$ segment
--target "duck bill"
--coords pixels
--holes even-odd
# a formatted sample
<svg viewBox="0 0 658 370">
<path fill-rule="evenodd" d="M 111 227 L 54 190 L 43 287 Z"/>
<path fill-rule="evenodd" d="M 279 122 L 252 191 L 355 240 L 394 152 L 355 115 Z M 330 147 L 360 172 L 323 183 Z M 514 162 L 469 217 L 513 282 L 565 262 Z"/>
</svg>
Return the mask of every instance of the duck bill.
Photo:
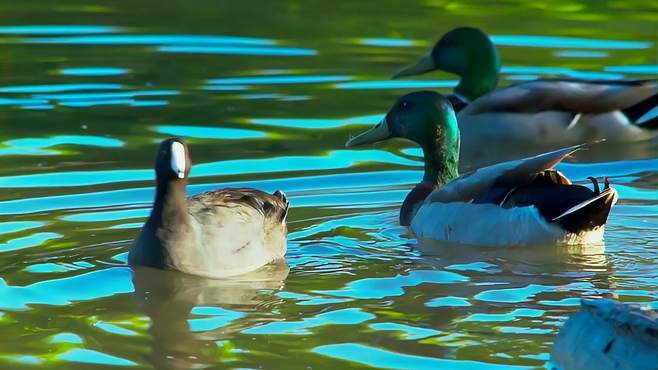
<svg viewBox="0 0 658 370">
<path fill-rule="evenodd" d="M 373 143 L 387 139 L 391 137 L 388 126 L 385 116 L 377 125 L 369 130 L 362 133 L 346 142 L 346 147 L 352 147 L 365 144 Z"/>
<path fill-rule="evenodd" d="M 407 76 L 412 76 L 427 73 L 437 68 L 430 53 L 429 53 L 422 57 L 414 63 L 404 67 L 399 70 L 395 72 L 391 75 L 391 79 L 394 79 Z"/>
</svg>

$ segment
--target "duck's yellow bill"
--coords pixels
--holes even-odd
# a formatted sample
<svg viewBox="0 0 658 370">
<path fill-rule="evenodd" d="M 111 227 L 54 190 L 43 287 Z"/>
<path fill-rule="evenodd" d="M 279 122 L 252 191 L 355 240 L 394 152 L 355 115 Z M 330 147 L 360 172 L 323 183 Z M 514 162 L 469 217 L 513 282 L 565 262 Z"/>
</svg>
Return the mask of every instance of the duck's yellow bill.
<svg viewBox="0 0 658 370">
<path fill-rule="evenodd" d="M 391 79 L 394 79 L 407 76 L 412 76 L 427 73 L 437 68 L 430 53 L 429 53 L 422 57 L 414 63 L 406 66 L 395 72 L 391 75 Z"/>
<path fill-rule="evenodd" d="M 372 143 L 387 139 L 391 137 L 389 130 L 388 124 L 385 116 L 377 125 L 367 131 L 366 131 L 351 139 L 346 142 L 346 147 L 352 147 L 364 144 Z"/>
</svg>

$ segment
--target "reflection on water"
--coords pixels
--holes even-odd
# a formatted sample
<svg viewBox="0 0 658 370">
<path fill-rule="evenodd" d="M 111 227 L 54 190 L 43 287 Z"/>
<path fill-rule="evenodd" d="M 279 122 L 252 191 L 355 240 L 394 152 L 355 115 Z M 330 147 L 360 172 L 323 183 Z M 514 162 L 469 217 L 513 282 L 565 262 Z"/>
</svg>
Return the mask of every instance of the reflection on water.
<svg viewBox="0 0 658 370">
<path fill-rule="evenodd" d="M 316 368 L 372 367 L 401 369 L 536 368 L 545 364 L 554 336 L 583 298 L 607 297 L 657 306 L 658 215 L 658 146 L 655 141 L 622 145 L 606 143 L 578 153 L 558 168 L 570 178 L 589 186 L 588 176 L 608 176 L 621 195 L 605 233 L 605 244 L 584 247 L 516 249 L 468 248 L 414 240 L 397 222 L 398 209 L 409 188 L 422 176 L 421 151 L 406 141 L 394 141 L 359 150 L 343 149 L 346 138 L 379 121 L 397 96 L 417 88 L 451 92 L 455 76 L 439 73 L 412 80 L 388 81 L 389 73 L 423 52 L 440 34 L 456 25 L 477 24 L 493 34 L 504 62 L 501 84 L 540 77 L 649 78 L 656 76 L 656 13 L 643 2 L 581 4 L 546 2 L 517 4 L 410 2 L 402 10 L 394 3 L 345 2 L 337 4 L 274 2 L 197 3 L 140 1 L 127 4 L 61 1 L 13 2 L 3 7 L 6 16 L 0 28 L 2 79 L 0 87 L 0 291 L 0 368 L 134 367 L 139 368 L 289 368 L 291 363 Z M 209 280 L 176 273 L 126 267 L 126 251 L 150 208 L 153 196 L 153 155 L 158 141 L 172 135 L 187 137 L 195 160 L 189 194 L 224 186 L 255 186 L 267 191 L 284 188 L 291 200 L 288 262 L 236 280 Z M 485 142 L 463 147 L 461 171 L 543 149 Z"/>
<path fill-rule="evenodd" d="M 208 348 L 207 343 L 230 338 L 246 326 L 260 324 L 249 319 L 247 313 L 253 311 L 264 311 L 280 303 L 281 299 L 272 294 L 282 289 L 289 270 L 287 264 L 279 263 L 237 278 L 224 280 L 212 280 L 169 271 L 162 271 L 149 268 L 134 268 L 132 281 L 135 288 L 135 297 L 150 320 L 149 334 L 153 337 L 154 345 L 150 354 L 150 362 L 158 369 L 188 369 L 217 363 L 219 348 Z"/>
</svg>

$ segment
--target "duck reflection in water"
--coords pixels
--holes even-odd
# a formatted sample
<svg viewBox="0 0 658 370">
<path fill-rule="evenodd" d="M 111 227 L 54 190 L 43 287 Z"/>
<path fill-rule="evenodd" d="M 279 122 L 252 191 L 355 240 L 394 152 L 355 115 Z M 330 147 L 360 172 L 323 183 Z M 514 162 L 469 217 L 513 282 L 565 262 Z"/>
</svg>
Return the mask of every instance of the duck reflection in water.
<svg viewBox="0 0 658 370">
<path fill-rule="evenodd" d="M 168 270 L 139 266 L 133 268 L 133 281 L 136 296 L 151 322 L 149 331 L 152 337 L 152 348 L 150 361 L 156 369 L 196 369 L 209 367 L 221 361 L 221 350 L 216 342 L 254 324 L 263 319 L 250 319 L 247 312 L 268 312 L 281 301 L 273 294 L 282 289 L 289 272 L 289 266 L 284 262 L 272 264 L 247 274 L 225 279 L 210 279 Z M 189 317 L 196 313 L 209 316 Z"/>
</svg>

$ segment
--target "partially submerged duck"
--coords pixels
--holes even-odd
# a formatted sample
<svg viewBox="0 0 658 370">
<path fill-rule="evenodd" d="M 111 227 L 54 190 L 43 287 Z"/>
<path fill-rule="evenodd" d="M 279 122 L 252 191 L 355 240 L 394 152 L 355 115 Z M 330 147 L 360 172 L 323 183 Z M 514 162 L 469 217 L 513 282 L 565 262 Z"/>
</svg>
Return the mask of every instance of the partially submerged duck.
<svg viewBox="0 0 658 370">
<path fill-rule="evenodd" d="M 381 122 L 371 129 L 349 140 L 345 145 L 349 147 L 397 137 L 409 139 L 420 145 L 424 154 L 424 178 L 407 196 L 400 210 L 400 223 L 411 228 L 417 237 L 461 244 L 490 245 L 578 244 L 602 241 L 604 226 L 611 208 L 617 199 L 617 194 L 605 179 L 603 189 L 593 177 L 594 189 L 574 184 L 553 167 L 567 156 L 586 145 L 578 145 L 523 159 L 500 163 L 459 176 L 458 171 L 460 132 L 452 105 L 445 97 L 433 91 L 421 91 L 405 95 L 396 102 Z"/>
<path fill-rule="evenodd" d="M 658 370 L 658 310 L 631 304 L 618 302 L 610 299 L 583 299 L 581 303 L 581 310 L 569 319 L 559 333 L 552 349 L 550 369 L 559 370 L 618 370 L 622 369 L 635 370 Z"/>
<path fill-rule="evenodd" d="M 162 142 L 157 153 L 155 165 L 156 179 L 156 195 L 151 214 L 131 247 L 128 260 L 130 264 L 177 270 L 190 274 L 216 278 L 239 275 L 255 270 L 271 262 L 284 258 L 286 250 L 288 200 L 283 192 L 277 191 L 272 195 L 252 188 L 226 188 L 202 193 L 186 199 L 186 187 L 191 167 L 189 148 L 181 138 L 170 138 Z"/>
<path fill-rule="evenodd" d="M 391 78 L 416 75 L 440 69 L 460 76 L 459 83 L 449 97 L 455 108 L 463 137 L 467 141 L 478 139 L 487 140 L 515 140 L 523 142 L 550 145 L 576 143 L 600 139 L 612 141 L 638 141 L 656 137 L 658 131 L 658 101 L 657 80 L 608 80 L 562 79 L 541 79 L 519 83 L 496 90 L 499 78 L 500 60 L 496 47 L 485 33 L 476 28 L 459 27 L 445 34 L 435 45 L 430 52 L 414 63 L 395 72 Z"/>
</svg>

